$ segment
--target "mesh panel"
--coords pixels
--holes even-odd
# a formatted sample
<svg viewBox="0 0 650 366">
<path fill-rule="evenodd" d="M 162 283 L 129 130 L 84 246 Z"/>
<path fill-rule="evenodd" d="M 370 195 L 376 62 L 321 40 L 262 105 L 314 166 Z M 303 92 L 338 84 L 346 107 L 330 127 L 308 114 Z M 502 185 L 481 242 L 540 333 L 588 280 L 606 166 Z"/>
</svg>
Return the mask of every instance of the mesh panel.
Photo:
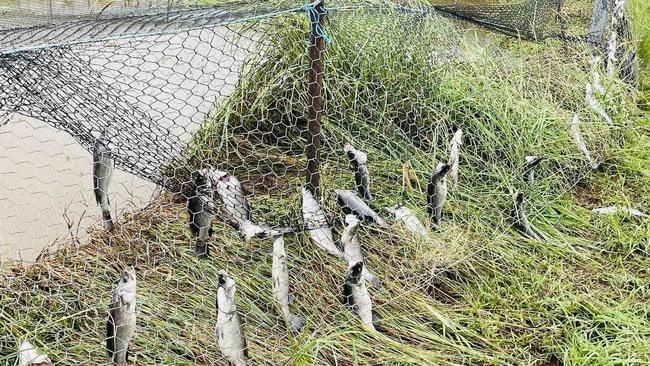
<svg viewBox="0 0 650 366">
<path fill-rule="evenodd" d="M 534 363 L 549 356 L 547 352 L 504 352 L 471 323 L 456 333 L 448 331 L 448 319 L 466 325 L 474 316 L 455 304 L 461 296 L 454 287 L 492 264 L 486 252 L 498 257 L 494 243 L 529 247 L 529 242 L 512 228 L 512 195 L 525 190 L 528 217 L 542 236 L 559 236 L 554 210 L 542 205 L 574 187 L 619 141 L 612 137 L 626 119 L 624 90 L 615 84 L 601 101 L 618 122 L 610 129 L 585 102 L 583 85 L 591 81 L 581 45 L 566 51 L 559 46 L 528 54 L 499 47 L 489 34 L 480 42 L 462 25 L 439 14 L 444 11 L 506 33 L 539 40 L 555 32 L 558 4 L 551 1 L 531 1 L 507 6 L 442 6 L 436 7 L 360 6 L 332 9 L 325 20 L 310 7 L 263 11 L 244 6 L 153 11 L 145 16 L 102 13 L 100 20 L 47 17 L 48 26 L 0 31 L 0 138 L 7 153 L 0 175 L 3 237 L 38 248 L 53 240 L 62 247 L 43 251 L 33 267 L 11 262 L 2 270 L 1 298 L 0 359 L 14 361 L 19 340 L 29 339 L 58 364 L 103 364 L 115 307 L 114 292 L 126 266 L 135 265 L 137 281 L 137 330 L 127 352 L 136 364 L 241 364 L 236 357 L 250 358 L 249 364 L 344 364 L 393 362 L 397 364 Z M 460 128 L 463 132 L 460 175 L 443 210 L 442 227 L 435 230 L 427 208 L 428 185 L 440 162 L 449 162 L 450 141 Z M 354 264 L 330 254 L 352 241 L 343 238 L 351 211 L 364 221 L 359 230 L 364 266 L 385 283 L 382 288 L 364 274 L 353 277 Z M 277 235 L 284 232 L 291 296 L 289 311 L 275 299 Z M 102 138 L 117 169 L 106 193 L 93 167 Z M 532 153 L 552 157 L 552 163 L 537 172 L 541 185 L 523 182 L 525 156 Z M 319 168 L 319 215 L 306 215 L 308 196 L 301 188 Z M 343 300 L 343 293 L 368 290 L 377 320 Z M 358 197 L 354 206 L 338 190 L 360 191 L 362 166 L 369 170 L 372 200 Z M 426 230 L 424 235 L 398 222 L 398 202 L 411 209 Z M 570 118 L 578 113 L 584 146 L 576 146 Z M 509 342 L 520 342 L 520 326 L 503 331 Z M 477 224 L 490 233 L 485 239 L 466 234 Z M 46 164 L 32 151 L 69 161 Z M 78 196 L 59 219 L 61 202 L 67 205 L 74 192 Z M 295 315 L 305 320 L 305 328 L 292 330 Z M 366 163 L 358 151 L 351 160 L 348 144 L 368 155 Z M 93 200 L 98 187 L 111 198 Z M 233 329 L 244 329 L 246 356 L 238 333 Z M 114 226 L 108 229 L 103 211 L 108 211 Z M 350 282 L 363 276 L 364 289 Z M 315 240 L 327 235 L 331 229 L 331 243 Z M 69 151 L 82 146 L 76 158 Z M 72 183 L 62 178 L 79 174 Z"/>
<path fill-rule="evenodd" d="M 482 5 L 470 4 L 438 5 L 433 7 L 438 10 L 498 31 L 528 39 L 541 39 L 551 36 L 556 36 L 560 34 L 560 21 L 559 23 L 562 0 L 530 0 L 520 3 L 497 5 L 492 4 Z"/>
</svg>

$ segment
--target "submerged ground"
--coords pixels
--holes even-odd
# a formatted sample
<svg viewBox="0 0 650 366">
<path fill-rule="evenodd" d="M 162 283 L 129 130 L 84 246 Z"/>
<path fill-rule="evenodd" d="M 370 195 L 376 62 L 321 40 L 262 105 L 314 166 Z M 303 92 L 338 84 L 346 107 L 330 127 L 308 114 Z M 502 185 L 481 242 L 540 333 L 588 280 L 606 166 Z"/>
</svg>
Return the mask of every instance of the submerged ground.
<svg viewBox="0 0 650 366">
<path fill-rule="evenodd" d="M 47 254 L 34 266 L 11 265 L 0 272 L 0 361 L 13 366 L 18 340 L 29 339 L 59 364 L 102 364 L 107 303 L 119 268 L 135 263 L 138 274 L 138 331 L 132 346 L 134 364 L 225 364 L 214 338 L 216 273 L 225 267 L 238 283 L 238 300 L 254 364 L 331 365 L 641 365 L 650 363 L 650 217 L 598 216 L 589 210 L 610 205 L 630 206 L 650 214 L 650 117 L 637 108 L 629 86 L 600 72 L 607 92 L 597 97 L 616 122 L 611 128 L 584 102 L 584 84 L 594 81 L 584 49 L 567 50 L 552 41 L 542 44 L 514 44 L 496 36 L 487 46 L 445 20 L 384 12 L 378 15 L 359 12 L 332 18 L 326 62 L 323 167 L 324 205 L 333 218 L 341 216 L 328 190 L 354 185 L 341 148 L 346 141 L 368 152 L 376 208 L 387 217 L 384 207 L 403 201 L 424 219 L 425 184 L 436 163 L 448 159 L 448 141 L 458 127 L 465 131 L 459 188 L 446 202 L 444 227 L 429 240 L 416 239 L 398 226 L 387 230 L 361 229 L 361 242 L 369 267 L 384 280 L 384 288 L 370 291 L 383 328 L 381 333 L 369 334 L 340 302 L 345 264 L 328 256 L 299 235 L 286 239 L 294 300 L 292 308 L 309 321 L 300 335 L 289 335 L 271 300 L 271 241 L 258 240 L 244 245 L 228 226 L 216 221 L 211 260 L 195 259 L 184 206 L 166 194 L 148 208 L 120 217 L 115 234 L 94 233 L 91 242 Z M 236 93 L 207 120 L 188 153 L 194 163 L 200 161 L 234 171 L 252 193 L 255 218 L 299 227 L 299 188 L 303 179 L 304 83 L 304 19 L 278 19 L 282 25 L 264 58 L 253 60 Z M 535 228 L 545 236 L 543 241 L 529 240 L 512 229 L 509 213 L 514 192 L 525 191 L 528 213 Z M 576 112 L 580 117 L 582 133 L 600 167 L 593 171 L 569 134 L 569 122 Z M 533 154 L 545 157 L 532 186 L 522 181 L 523 156 Z"/>
</svg>

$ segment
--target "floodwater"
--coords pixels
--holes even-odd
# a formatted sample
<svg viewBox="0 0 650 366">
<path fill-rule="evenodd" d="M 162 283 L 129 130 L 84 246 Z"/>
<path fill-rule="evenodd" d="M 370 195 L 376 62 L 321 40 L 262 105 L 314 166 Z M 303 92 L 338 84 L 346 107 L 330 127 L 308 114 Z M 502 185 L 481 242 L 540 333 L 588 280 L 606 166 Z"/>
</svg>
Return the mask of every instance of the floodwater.
<svg viewBox="0 0 650 366">
<path fill-rule="evenodd" d="M 8 29 L 50 24 L 54 24 L 58 22 L 74 20 L 104 18 L 122 15 L 136 15 L 148 13 L 152 8 L 157 12 L 161 10 L 182 7 L 197 2 L 188 0 L 0 0 L 0 29 Z"/>
<path fill-rule="evenodd" d="M 87 230 L 95 225 L 101 229 L 100 211 L 95 202 L 92 187 L 92 156 L 67 133 L 36 119 L 15 115 L 0 130 L 0 257 L 0 261 L 8 259 L 31 261 L 35 259 L 42 249 L 56 242 L 65 243 L 75 238 L 82 242 L 88 238 Z M 119 218 L 120 213 L 142 207 L 147 204 L 157 190 L 155 185 L 129 174 L 116 170 L 109 190 L 113 217 Z"/>
<path fill-rule="evenodd" d="M 33 261 L 43 249 L 55 243 L 69 243 L 73 237 L 82 243 L 87 239 L 89 230 L 101 228 L 100 211 L 95 202 L 92 187 L 92 156 L 67 132 L 58 130 L 43 121 L 16 114 L 9 116 L 0 113 L 0 261 L 15 260 Z M 188 142 L 216 101 L 229 96 L 237 83 L 241 66 L 253 41 L 241 40 L 235 44 L 234 39 L 237 35 L 232 28 L 218 26 L 205 30 L 195 30 L 168 35 L 87 45 L 75 51 L 81 58 L 85 58 L 105 83 L 120 91 L 130 104 L 146 113 L 160 126 L 165 126 L 183 142 Z M 109 190 L 113 216 L 119 222 L 121 214 L 144 207 L 161 189 L 154 184 L 116 169 Z M 145 131 L 130 131 L 145 143 L 164 140 L 165 136 L 148 136 Z M 75 95 L 65 95 L 60 98 L 66 100 Z"/>
<path fill-rule="evenodd" d="M 157 7 L 165 7 L 173 4 L 186 3 L 186 1 L 152 0 L 122 0 L 118 1 L 112 0 L 2 0 L 0 3 L 0 9 L 11 12 L 16 11 L 32 14 L 45 15 L 96 14 L 104 10 L 128 10 Z"/>
</svg>

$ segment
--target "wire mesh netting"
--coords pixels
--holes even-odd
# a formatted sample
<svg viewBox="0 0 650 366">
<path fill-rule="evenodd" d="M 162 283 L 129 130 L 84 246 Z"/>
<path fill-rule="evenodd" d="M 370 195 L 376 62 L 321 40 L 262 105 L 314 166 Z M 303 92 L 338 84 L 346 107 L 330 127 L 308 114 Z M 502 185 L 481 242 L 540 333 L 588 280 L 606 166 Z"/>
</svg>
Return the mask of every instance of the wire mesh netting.
<svg viewBox="0 0 650 366">
<path fill-rule="evenodd" d="M 620 142 L 617 134 L 627 120 L 627 86 L 606 77 L 602 62 L 590 62 L 593 50 L 584 45 L 551 40 L 538 44 L 513 42 L 503 48 L 501 38 L 445 16 L 468 19 L 494 30 L 532 40 L 586 33 L 589 17 L 569 18 L 574 9 L 591 9 L 591 2 L 575 2 L 564 8 L 555 0 L 530 1 L 507 5 L 333 5 L 325 18 L 318 4 L 261 11 L 248 5 L 206 6 L 167 2 L 140 9 L 124 5 L 64 11 L 56 7 L 8 8 L 0 25 L 0 142 L 5 153 L 0 159 L 0 248 L 5 256 L 35 262 L 34 266 L 8 262 L 2 270 L 0 361 L 18 365 L 20 342 L 27 340 L 57 364 L 105 364 L 122 365 L 126 353 L 135 364 L 365 364 L 385 361 L 394 364 L 481 364 L 547 360 L 548 352 L 507 352 L 474 330 L 465 310 L 452 306 L 460 296 L 455 286 L 487 267 L 506 265 L 489 259 L 503 247 L 563 235 L 548 206 L 541 205 L 570 190 Z M 534 179 L 530 172 L 528 155 L 544 156 Z M 446 331 L 445 318 L 467 323 L 467 329 Z M 473 226 L 491 233 L 484 238 L 466 234 Z M 318 174 L 320 193 L 304 183 Z"/>
</svg>

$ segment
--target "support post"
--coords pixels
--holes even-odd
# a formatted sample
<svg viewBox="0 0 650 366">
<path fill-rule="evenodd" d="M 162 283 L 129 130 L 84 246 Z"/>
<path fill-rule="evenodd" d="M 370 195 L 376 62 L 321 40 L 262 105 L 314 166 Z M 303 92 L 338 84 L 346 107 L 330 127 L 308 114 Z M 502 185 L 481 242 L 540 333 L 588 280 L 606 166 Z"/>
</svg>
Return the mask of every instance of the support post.
<svg viewBox="0 0 650 366">
<path fill-rule="evenodd" d="M 308 86 L 308 96 L 307 117 L 308 125 L 307 144 L 305 150 L 307 161 L 307 189 L 313 193 L 314 197 L 319 197 L 320 191 L 320 157 L 321 135 L 321 119 L 323 100 L 322 96 L 323 80 L 323 61 L 324 45 L 325 41 L 322 32 L 325 14 L 324 1 L 322 0 L 314 5 L 314 11 L 318 16 L 310 16 L 310 38 L 309 55 Z"/>
</svg>

